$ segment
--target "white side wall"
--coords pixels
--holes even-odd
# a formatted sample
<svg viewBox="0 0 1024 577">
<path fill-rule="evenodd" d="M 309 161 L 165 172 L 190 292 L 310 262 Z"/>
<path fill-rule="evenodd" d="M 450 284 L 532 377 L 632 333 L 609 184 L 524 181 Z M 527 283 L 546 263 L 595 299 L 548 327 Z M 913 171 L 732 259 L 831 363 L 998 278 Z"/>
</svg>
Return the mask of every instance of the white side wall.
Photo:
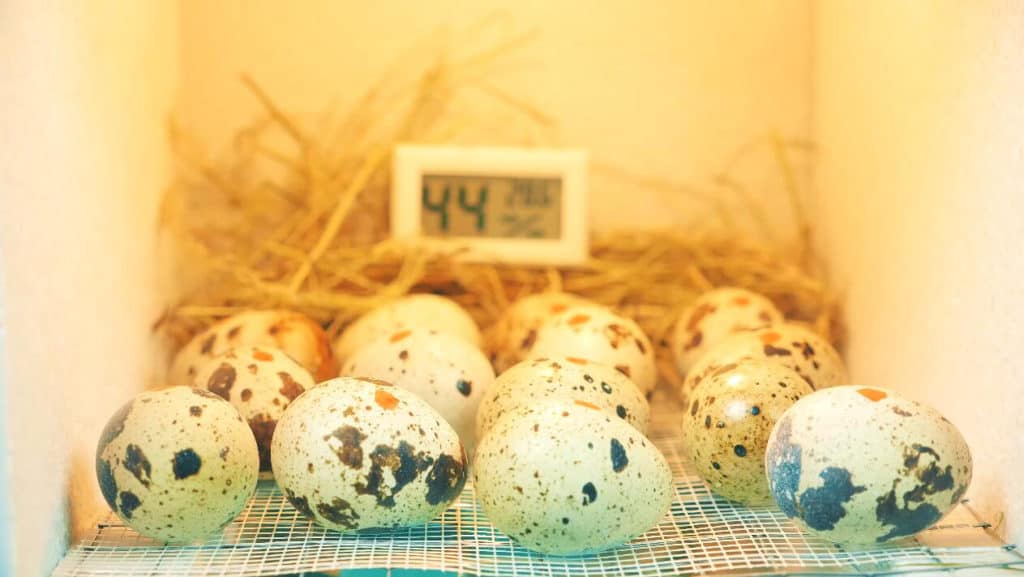
<svg viewBox="0 0 1024 577">
<path fill-rule="evenodd" d="M 939 408 L 965 435 L 975 457 L 975 478 L 969 495 L 991 521 L 1006 513 L 1004 531 L 1012 542 L 1024 543 L 1024 227 L 1024 3 L 1007 1 L 959 2 L 857 1 L 816 3 L 815 132 L 823 151 L 817 182 L 825 249 L 837 281 L 845 288 L 849 336 L 848 358 L 854 377 L 861 382 L 893 387 Z"/>
<path fill-rule="evenodd" d="M 5 299 L 7 405 L 2 404 L 12 475 L 3 495 L 13 495 L 13 524 L 0 523 L 13 536 L 14 576 L 47 575 L 63 553 L 68 534 L 89 525 L 106 506 L 100 497 L 93 470 L 93 450 L 103 423 L 118 405 L 144 386 L 154 365 L 148 328 L 158 314 L 160 287 L 155 286 L 155 208 L 170 171 L 165 142 L 165 118 L 172 105 L 177 74 L 175 2 L 94 2 L 4 2 L 0 11 L 0 228 Z"/>
</svg>

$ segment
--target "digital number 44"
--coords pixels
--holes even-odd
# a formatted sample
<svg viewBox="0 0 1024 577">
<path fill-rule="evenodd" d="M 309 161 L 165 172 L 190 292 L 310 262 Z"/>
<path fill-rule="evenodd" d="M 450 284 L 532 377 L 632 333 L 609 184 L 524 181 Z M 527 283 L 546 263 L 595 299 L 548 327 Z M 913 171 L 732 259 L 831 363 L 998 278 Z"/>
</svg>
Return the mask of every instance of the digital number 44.
<svg viewBox="0 0 1024 577">
<path fill-rule="evenodd" d="M 488 191 L 486 186 L 481 186 L 475 203 L 471 204 L 469 200 L 469 193 L 466 186 L 459 186 L 457 190 L 457 204 L 460 210 L 476 216 L 476 231 L 484 231 L 486 223 L 484 210 L 488 197 Z M 422 189 L 422 205 L 424 209 L 438 214 L 440 221 L 440 231 L 448 232 L 450 226 L 449 209 L 451 198 L 451 186 L 443 186 L 440 200 L 436 202 L 432 199 L 429 187 L 424 185 Z"/>
</svg>

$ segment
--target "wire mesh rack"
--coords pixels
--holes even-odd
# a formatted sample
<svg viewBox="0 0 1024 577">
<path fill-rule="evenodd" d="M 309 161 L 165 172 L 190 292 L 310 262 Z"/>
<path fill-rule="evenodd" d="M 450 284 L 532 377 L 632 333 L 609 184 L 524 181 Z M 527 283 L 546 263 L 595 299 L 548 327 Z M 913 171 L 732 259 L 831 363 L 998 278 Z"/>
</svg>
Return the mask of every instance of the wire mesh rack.
<svg viewBox="0 0 1024 577">
<path fill-rule="evenodd" d="M 60 577 L 117 576 L 258 576 L 369 568 L 427 569 L 482 576 L 568 575 L 593 576 L 658 576 L 718 573 L 733 575 L 779 574 L 896 574 L 923 571 L 953 572 L 967 569 L 1024 568 L 1024 556 L 1012 545 L 1001 543 L 966 503 L 960 505 L 938 525 L 912 539 L 861 550 L 849 550 L 805 534 L 775 508 L 746 508 L 715 496 L 682 457 L 682 442 L 672 415 L 679 415 L 675 407 L 657 402 L 650 437 L 665 454 L 674 472 L 676 496 L 669 513 L 658 525 L 627 545 L 595 555 L 572 557 L 547 557 L 521 548 L 492 526 L 476 504 L 474 490 L 469 482 L 460 498 L 444 513 L 428 524 L 400 529 L 340 534 L 320 528 L 299 514 L 280 493 L 272 481 L 263 480 L 243 513 L 218 536 L 199 546 L 167 546 L 136 534 L 113 514 L 70 551 L 53 574 Z"/>
</svg>

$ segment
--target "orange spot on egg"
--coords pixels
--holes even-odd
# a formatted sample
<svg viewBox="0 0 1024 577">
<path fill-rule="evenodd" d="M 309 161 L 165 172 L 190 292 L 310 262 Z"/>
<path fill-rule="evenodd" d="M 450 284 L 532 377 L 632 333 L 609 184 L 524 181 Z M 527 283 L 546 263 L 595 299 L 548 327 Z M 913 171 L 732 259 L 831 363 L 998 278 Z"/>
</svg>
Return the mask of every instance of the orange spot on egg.
<svg viewBox="0 0 1024 577">
<path fill-rule="evenodd" d="M 272 361 L 273 357 L 271 354 L 261 350 L 257 349 L 253 351 L 253 359 L 260 361 Z"/>
<path fill-rule="evenodd" d="M 735 297 L 732 301 L 735 304 L 741 306 L 745 306 L 750 303 L 750 299 L 744 296 Z"/>
<path fill-rule="evenodd" d="M 601 409 L 597 406 L 593 404 L 586 401 L 579 400 L 575 400 L 574 403 L 581 406 L 595 410 L 599 410 Z"/>
<path fill-rule="evenodd" d="M 579 325 L 585 323 L 590 320 L 590 316 L 585 314 L 578 314 L 573 316 L 568 320 L 568 324 L 571 326 Z"/>
<path fill-rule="evenodd" d="M 584 365 L 588 364 L 588 360 L 576 357 L 566 357 L 566 360 L 569 362 L 580 365 Z"/>
<path fill-rule="evenodd" d="M 776 342 L 781 339 L 781 335 L 776 332 L 767 332 L 760 335 L 760 340 L 765 344 L 771 344 Z"/>
<path fill-rule="evenodd" d="M 555 304 L 550 307 L 550 312 L 553 314 L 561 313 L 567 310 L 568 306 L 564 304 Z"/>
<path fill-rule="evenodd" d="M 389 339 L 391 343 L 395 343 L 400 341 L 406 338 L 411 335 L 411 330 L 402 330 L 391 335 L 390 339 Z"/>
<path fill-rule="evenodd" d="M 384 390 L 377 390 L 375 393 L 375 402 L 382 408 L 386 410 L 392 410 L 397 407 L 399 401 L 395 396 Z"/>
<path fill-rule="evenodd" d="M 862 388 L 857 390 L 857 392 L 873 402 L 877 402 L 887 397 L 887 393 L 883 391 L 875 389 L 866 388 Z"/>
</svg>

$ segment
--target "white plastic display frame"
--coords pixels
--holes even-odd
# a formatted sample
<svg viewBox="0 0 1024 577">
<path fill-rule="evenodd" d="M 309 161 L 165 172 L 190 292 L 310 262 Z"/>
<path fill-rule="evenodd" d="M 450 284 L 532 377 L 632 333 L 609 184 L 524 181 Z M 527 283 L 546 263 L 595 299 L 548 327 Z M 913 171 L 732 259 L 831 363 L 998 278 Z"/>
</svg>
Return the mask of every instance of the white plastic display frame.
<svg viewBox="0 0 1024 577">
<path fill-rule="evenodd" d="M 470 262 L 480 262 L 570 266 L 583 264 L 589 256 L 587 189 L 587 153 L 582 150 L 570 149 L 399 145 L 394 154 L 390 215 L 391 233 L 394 238 L 456 255 L 459 259 Z M 424 236 L 421 225 L 421 195 L 422 179 L 424 174 L 440 174 L 480 176 L 555 177 L 562 179 L 561 237 L 553 239 L 494 238 L 444 238 Z"/>
</svg>

